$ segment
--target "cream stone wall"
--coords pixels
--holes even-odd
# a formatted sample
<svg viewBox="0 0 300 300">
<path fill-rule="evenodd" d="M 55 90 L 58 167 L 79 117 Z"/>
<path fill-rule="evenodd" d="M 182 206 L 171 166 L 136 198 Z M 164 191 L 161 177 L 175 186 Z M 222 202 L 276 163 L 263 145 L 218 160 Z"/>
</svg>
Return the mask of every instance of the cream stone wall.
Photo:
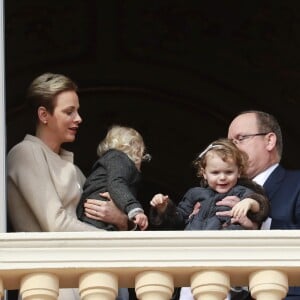
<svg viewBox="0 0 300 300">
<path fill-rule="evenodd" d="M 248 286 L 255 298 L 278 300 L 283 299 L 289 286 L 300 286 L 300 231 L 255 230 L 251 231 L 160 231 L 132 232 L 109 232 L 97 233 L 93 232 L 75 233 L 0 233 L 0 291 L 7 289 L 19 289 L 26 299 L 35 299 L 36 295 L 43 295 L 40 299 L 56 299 L 59 288 L 79 287 L 82 299 L 114 299 L 119 287 L 134 287 L 139 299 L 170 299 L 174 287 L 191 286 L 195 299 L 224 299 L 231 286 Z"/>
</svg>

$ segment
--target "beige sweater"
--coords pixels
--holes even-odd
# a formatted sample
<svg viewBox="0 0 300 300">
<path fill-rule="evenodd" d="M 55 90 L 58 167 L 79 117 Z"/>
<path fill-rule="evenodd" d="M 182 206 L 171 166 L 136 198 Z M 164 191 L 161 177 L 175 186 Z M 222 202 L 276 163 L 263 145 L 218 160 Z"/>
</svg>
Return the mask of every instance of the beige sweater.
<svg viewBox="0 0 300 300">
<path fill-rule="evenodd" d="M 76 214 L 76 207 L 81 195 L 83 185 L 85 178 L 81 171 L 73 164 L 73 153 L 62 149 L 60 156 L 49 148 L 37 137 L 30 135 L 26 135 L 25 139 L 10 150 L 7 159 L 7 189 L 8 211 L 11 223 L 15 231 L 31 232 L 76 231 L 92 231 L 101 230 L 78 220 Z"/>
</svg>

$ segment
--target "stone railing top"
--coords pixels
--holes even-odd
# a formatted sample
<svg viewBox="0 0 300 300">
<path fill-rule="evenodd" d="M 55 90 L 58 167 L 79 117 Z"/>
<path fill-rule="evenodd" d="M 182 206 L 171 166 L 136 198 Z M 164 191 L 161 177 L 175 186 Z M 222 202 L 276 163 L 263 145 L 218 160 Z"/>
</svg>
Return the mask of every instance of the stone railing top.
<svg viewBox="0 0 300 300">
<path fill-rule="evenodd" d="M 121 283 L 125 286 L 131 286 L 135 276 L 139 271 L 152 269 L 167 271 L 175 275 L 175 282 L 182 285 L 186 284 L 187 278 L 197 270 L 217 269 L 229 272 L 233 281 L 237 284 L 242 284 L 248 281 L 249 272 L 264 268 L 282 270 L 288 273 L 291 281 L 300 285 L 300 231 L 296 230 L 280 231 L 275 230 L 269 231 L 156 231 L 134 232 L 103 232 L 27 233 L 0 233 L 0 276 L 14 285 L 23 274 L 43 270 L 56 273 L 60 276 L 63 285 L 68 286 L 82 273 L 88 270 L 108 270 L 117 273 L 120 277 Z"/>
</svg>

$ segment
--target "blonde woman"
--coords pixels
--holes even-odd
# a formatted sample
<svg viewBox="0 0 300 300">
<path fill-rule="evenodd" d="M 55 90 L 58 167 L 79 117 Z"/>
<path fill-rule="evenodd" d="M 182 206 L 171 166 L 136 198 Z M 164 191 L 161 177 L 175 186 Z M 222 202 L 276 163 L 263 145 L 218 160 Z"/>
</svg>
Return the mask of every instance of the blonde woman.
<svg viewBox="0 0 300 300">
<path fill-rule="evenodd" d="M 77 208 L 77 215 L 80 220 L 106 230 L 119 230 L 114 224 L 107 223 L 90 218 L 84 214 L 84 204 L 88 198 L 106 200 L 99 195 L 103 192 L 109 192 L 110 195 L 117 207 L 127 214 L 129 219 L 138 226 L 140 230 L 145 230 L 148 226 L 148 219 L 144 212 L 142 205 L 137 199 L 137 190 L 141 177 L 141 165 L 142 161 L 149 160 L 150 154 L 145 155 L 145 146 L 141 134 L 134 129 L 129 127 L 114 125 L 109 129 L 105 138 L 100 143 L 97 150 L 99 157 L 92 169 L 92 172 L 84 184 L 82 196 Z"/>
<path fill-rule="evenodd" d="M 74 157 L 73 153 L 64 149 L 62 145 L 66 143 L 72 143 L 75 139 L 82 120 L 78 110 L 80 106 L 77 91 L 77 85 L 68 77 L 62 74 L 44 73 L 34 79 L 28 88 L 27 99 L 32 109 L 32 117 L 35 122 L 35 133 L 27 134 L 24 139 L 10 150 L 7 157 L 7 197 L 9 218 L 14 231 L 25 232 L 53 232 L 96 231 L 101 230 L 77 219 L 76 208 L 81 196 L 82 186 L 85 180 L 85 176 L 73 162 Z M 102 220 L 113 224 L 120 230 L 127 230 L 128 222 L 127 216 L 110 202 L 96 206 L 103 216 Z M 80 299 L 77 289 L 60 289 L 58 300 L 75 300 Z M 120 299 L 129 299 L 124 297 Z"/>
</svg>

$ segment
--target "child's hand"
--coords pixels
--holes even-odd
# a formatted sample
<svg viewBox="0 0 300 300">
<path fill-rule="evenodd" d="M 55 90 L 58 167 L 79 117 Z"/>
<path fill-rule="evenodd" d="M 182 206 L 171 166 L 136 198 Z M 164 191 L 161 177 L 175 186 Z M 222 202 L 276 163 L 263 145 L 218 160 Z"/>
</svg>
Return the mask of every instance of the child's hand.
<svg viewBox="0 0 300 300">
<path fill-rule="evenodd" d="M 166 195 L 160 194 L 156 194 L 152 199 L 150 202 L 151 206 L 156 208 L 159 213 L 163 213 L 166 209 L 169 201 L 169 197 Z"/>
<path fill-rule="evenodd" d="M 134 216 L 133 222 L 139 226 L 140 230 L 145 230 L 148 226 L 148 219 L 146 215 L 142 213 L 140 213 L 136 215 L 135 214 L 135 218 Z"/>
<path fill-rule="evenodd" d="M 240 218 L 246 216 L 248 211 L 252 208 L 251 207 L 253 199 L 247 198 L 245 198 L 239 202 L 233 207 L 231 211 L 233 219 L 234 218 Z"/>
</svg>

